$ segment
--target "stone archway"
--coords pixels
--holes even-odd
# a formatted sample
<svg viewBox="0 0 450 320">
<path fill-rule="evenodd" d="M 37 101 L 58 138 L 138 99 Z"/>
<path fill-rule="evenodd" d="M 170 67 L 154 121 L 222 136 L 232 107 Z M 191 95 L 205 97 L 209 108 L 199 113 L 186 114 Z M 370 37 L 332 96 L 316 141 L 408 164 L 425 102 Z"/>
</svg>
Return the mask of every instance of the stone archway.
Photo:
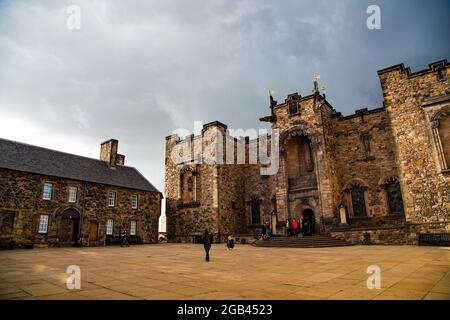
<svg viewBox="0 0 450 320">
<path fill-rule="evenodd" d="M 74 243 L 78 240 L 80 227 L 80 215 L 78 211 L 72 208 L 69 208 L 62 212 L 59 223 L 58 236 L 60 243 Z"/>
<path fill-rule="evenodd" d="M 303 233 L 306 235 L 311 235 L 316 233 L 316 222 L 315 215 L 313 210 L 309 208 L 307 208 L 303 210 L 301 215 L 302 219 L 302 223 Z"/>
</svg>

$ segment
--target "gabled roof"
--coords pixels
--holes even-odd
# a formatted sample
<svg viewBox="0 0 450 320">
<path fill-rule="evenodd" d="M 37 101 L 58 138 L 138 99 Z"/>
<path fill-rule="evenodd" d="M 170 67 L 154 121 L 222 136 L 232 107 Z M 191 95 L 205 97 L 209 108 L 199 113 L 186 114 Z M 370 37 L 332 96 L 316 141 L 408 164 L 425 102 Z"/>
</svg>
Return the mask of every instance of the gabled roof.
<svg viewBox="0 0 450 320">
<path fill-rule="evenodd" d="M 132 167 L 118 165 L 115 169 L 110 169 L 106 162 L 99 160 L 57 151 L 0 138 L 0 168 L 8 169 L 31 173 L 91 182 L 152 192 L 159 192 L 138 170 Z"/>
</svg>

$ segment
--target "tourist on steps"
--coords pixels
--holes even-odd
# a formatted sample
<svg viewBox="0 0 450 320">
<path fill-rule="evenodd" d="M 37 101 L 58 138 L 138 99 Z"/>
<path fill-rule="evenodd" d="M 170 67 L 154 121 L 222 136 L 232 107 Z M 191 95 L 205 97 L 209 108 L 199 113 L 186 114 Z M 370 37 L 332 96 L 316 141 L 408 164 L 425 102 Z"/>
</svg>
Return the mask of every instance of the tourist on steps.
<svg viewBox="0 0 450 320">
<path fill-rule="evenodd" d="M 299 226 L 297 221 L 296 218 L 293 218 L 292 224 L 293 230 L 294 237 L 295 236 L 297 236 L 298 232 L 298 228 Z"/>
<path fill-rule="evenodd" d="M 288 218 L 286 221 L 286 226 L 285 224 L 286 228 L 286 231 L 288 236 L 292 235 L 291 234 L 290 229 L 290 224 Z"/>
<path fill-rule="evenodd" d="M 209 233 L 208 229 L 205 229 L 205 231 L 203 235 L 203 239 L 204 249 L 206 254 L 205 259 L 208 263 L 210 260 L 209 252 L 212 244 L 212 235 L 213 234 Z"/>
<path fill-rule="evenodd" d="M 269 240 L 271 235 L 271 229 L 268 223 L 267 222 L 265 226 L 266 232 L 266 239 Z"/>
<path fill-rule="evenodd" d="M 262 240 L 266 240 L 266 225 L 264 224 L 262 225 L 261 238 Z"/>
</svg>

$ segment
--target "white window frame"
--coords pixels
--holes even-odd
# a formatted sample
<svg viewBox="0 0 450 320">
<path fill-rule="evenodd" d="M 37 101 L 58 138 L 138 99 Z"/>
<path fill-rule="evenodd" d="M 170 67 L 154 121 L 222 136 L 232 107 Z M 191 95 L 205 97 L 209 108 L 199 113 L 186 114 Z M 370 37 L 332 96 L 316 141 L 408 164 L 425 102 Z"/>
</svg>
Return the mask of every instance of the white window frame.
<svg viewBox="0 0 450 320">
<path fill-rule="evenodd" d="M 46 234 L 48 233 L 48 229 L 49 215 L 48 215 L 42 214 L 44 215 L 40 215 L 39 220 L 38 233 L 41 234 Z"/>
<path fill-rule="evenodd" d="M 116 191 L 110 191 L 108 194 L 108 207 L 115 207 L 116 205 L 116 198 L 117 196 Z"/>
<path fill-rule="evenodd" d="M 69 187 L 69 197 L 68 202 L 71 203 L 75 203 L 77 202 L 77 198 L 78 188 L 76 187 Z"/>
<path fill-rule="evenodd" d="M 138 209 L 138 196 L 136 195 L 132 195 L 131 198 L 131 205 L 132 209 Z"/>
<path fill-rule="evenodd" d="M 113 235 L 114 226 L 114 222 L 113 219 L 108 219 L 107 222 L 106 231 L 106 235 Z"/>
<path fill-rule="evenodd" d="M 136 220 L 132 220 L 130 224 L 130 236 L 135 236 L 137 231 L 137 222 Z"/>
<path fill-rule="evenodd" d="M 44 183 L 43 190 L 42 199 L 45 200 L 50 200 L 52 199 L 53 189 L 53 184 L 51 183 Z"/>
</svg>

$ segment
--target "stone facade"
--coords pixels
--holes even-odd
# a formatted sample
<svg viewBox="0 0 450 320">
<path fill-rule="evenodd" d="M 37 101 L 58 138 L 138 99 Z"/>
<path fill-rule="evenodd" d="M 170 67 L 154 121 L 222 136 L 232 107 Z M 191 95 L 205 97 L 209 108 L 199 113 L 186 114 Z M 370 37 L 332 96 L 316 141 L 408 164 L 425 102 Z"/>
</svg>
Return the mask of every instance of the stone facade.
<svg viewBox="0 0 450 320">
<path fill-rule="evenodd" d="M 444 60 L 430 65 L 429 69 L 415 73 L 401 65 L 378 71 L 385 100 L 382 107 L 373 110 L 361 109 L 349 116 L 343 116 L 333 108 L 319 91 L 317 81 L 313 94 L 303 97 L 296 93 L 289 95 L 282 104 L 270 97 L 270 115 L 260 119 L 271 124 L 273 132 L 278 132 L 278 145 L 274 134 L 268 140 L 269 148 L 278 148 L 280 156 L 279 169 L 274 175 L 260 175 L 260 169 L 265 165 L 258 159 L 256 163 L 249 158 L 249 150 L 258 144 L 258 140 L 238 139 L 230 136 L 227 126 L 219 122 L 205 124 L 201 135 L 188 137 L 182 140 L 177 135 L 166 137 L 166 171 L 165 180 L 168 241 L 190 241 L 207 228 L 219 237 L 228 234 L 251 234 L 265 222 L 276 222 L 277 233 L 284 233 L 284 221 L 307 216 L 316 232 L 328 232 L 356 242 L 365 242 L 368 233 L 372 243 L 414 243 L 418 232 L 450 232 L 449 178 L 450 116 L 449 64 Z M 246 149 L 245 163 L 239 162 L 234 154 L 234 165 L 226 161 L 232 150 L 236 150 L 239 142 Z M 185 198 L 186 188 L 181 188 L 183 173 L 187 170 L 194 173 L 191 178 L 191 194 Z M 216 156 L 216 162 L 204 161 L 205 154 Z M 184 155 L 183 161 L 174 161 L 173 154 Z M 233 149 L 227 147 L 225 141 L 236 141 Z"/>
<path fill-rule="evenodd" d="M 26 246 L 59 246 L 79 244 L 89 246 L 105 245 L 109 240 L 117 239 L 124 228 L 136 243 L 156 243 L 158 238 L 158 223 L 162 197 L 161 192 L 136 189 L 116 185 L 93 182 L 8 169 L 0 168 L 0 212 L 1 240 L 4 246 L 10 244 L 17 247 Z M 101 159 L 107 162 L 111 175 L 116 172 L 118 165 L 123 165 L 124 157 L 117 154 L 117 140 L 111 140 L 114 150 L 102 144 Z M 52 189 L 50 199 L 43 199 L 44 184 L 51 184 Z M 110 192 L 115 192 L 115 204 L 109 203 Z M 43 215 L 47 221 L 47 227 L 41 225 Z M 132 197 L 136 197 L 137 201 L 132 207 Z M 106 232 L 109 219 L 111 230 Z M 107 159 L 103 159 L 105 153 L 109 153 Z M 112 153 L 114 163 L 109 159 Z M 70 190 L 72 190 L 72 198 L 70 198 Z M 132 236 L 132 228 L 136 230 Z M 99 161 L 93 159 L 89 161 Z"/>
</svg>

